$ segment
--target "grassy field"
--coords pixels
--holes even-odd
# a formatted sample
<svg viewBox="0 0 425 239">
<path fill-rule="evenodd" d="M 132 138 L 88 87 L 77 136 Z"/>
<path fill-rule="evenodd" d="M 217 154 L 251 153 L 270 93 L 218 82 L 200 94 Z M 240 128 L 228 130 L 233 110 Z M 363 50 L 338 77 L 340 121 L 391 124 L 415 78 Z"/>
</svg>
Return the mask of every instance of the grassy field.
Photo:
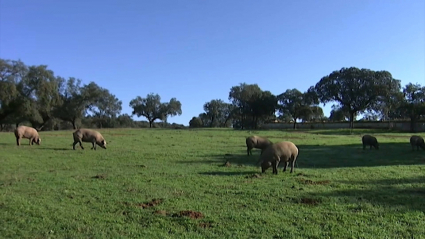
<svg viewBox="0 0 425 239">
<path fill-rule="evenodd" d="M 408 142 L 411 134 L 379 131 L 356 130 L 351 134 L 345 130 L 277 131 L 239 131 L 227 129 L 172 130 L 160 129 L 104 129 L 100 131 L 108 142 L 107 149 L 90 150 L 91 144 L 85 143 L 85 150 L 72 150 L 72 131 L 41 132 L 42 145 L 27 146 L 28 140 L 23 140 L 21 147 L 16 146 L 13 133 L 0 133 L 0 237 L 5 238 L 425 238 L 425 151 L 412 151 Z M 294 173 L 282 172 L 282 164 L 277 175 L 272 175 L 272 168 L 268 169 L 264 175 L 256 164 L 260 151 L 254 148 L 252 156 L 246 156 L 245 137 L 253 134 L 266 136 L 274 142 L 289 140 L 298 145 L 300 153 Z M 361 137 L 362 133 L 373 133 L 380 142 L 380 150 L 362 150 Z"/>
</svg>

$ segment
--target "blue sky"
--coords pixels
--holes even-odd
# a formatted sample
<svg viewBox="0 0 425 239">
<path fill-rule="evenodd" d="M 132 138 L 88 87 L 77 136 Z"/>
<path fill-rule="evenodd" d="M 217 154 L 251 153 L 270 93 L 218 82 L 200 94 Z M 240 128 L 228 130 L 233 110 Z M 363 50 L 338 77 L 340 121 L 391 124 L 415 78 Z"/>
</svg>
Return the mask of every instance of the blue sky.
<svg viewBox="0 0 425 239">
<path fill-rule="evenodd" d="M 47 0 L 0 0 L 0 58 L 22 61 L 28 65 L 48 65 L 58 76 L 79 78 L 85 83 L 92 81 L 109 90 L 123 102 L 123 113 L 132 114 L 128 102 L 137 96 L 145 97 L 149 92 L 158 93 L 164 102 L 174 97 L 181 101 L 183 114 L 167 120 L 187 125 L 191 118 L 203 112 L 203 104 L 213 99 L 222 99 L 227 102 L 230 88 L 244 82 L 251 84 L 256 83 L 264 90 L 269 90 L 276 95 L 293 88 L 303 91 L 314 85 L 324 76 L 344 67 L 368 68 L 372 70 L 387 70 L 404 85 L 409 82 L 425 84 L 425 0 L 397 0 L 270 0 L 266 1 L 242 0 L 225 1 L 221 0 L 198 1 L 168 0 L 143 1 L 137 0 L 120 1 L 116 0 L 67 1 Z M 328 117 L 331 104 L 323 108 Z"/>
</svg>

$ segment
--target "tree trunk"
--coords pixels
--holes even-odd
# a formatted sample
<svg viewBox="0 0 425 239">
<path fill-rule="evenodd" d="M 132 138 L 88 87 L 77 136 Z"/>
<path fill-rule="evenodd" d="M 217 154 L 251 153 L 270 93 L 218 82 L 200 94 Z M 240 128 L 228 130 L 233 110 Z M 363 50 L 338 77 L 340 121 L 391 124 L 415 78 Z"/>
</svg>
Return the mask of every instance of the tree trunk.
<svg viewBox="0 0 425 239">
<path fill-rule="evenodd" d="M 149 127 L 152 128 L 153 121 L 149 121 Z"/>
<path fill-rule="evenodd" d="M 16 128 L 20 127 L 19 126 L 19 123 L 16 123 Z"/>
<path fill-rule="evenodd" d="M 411 121 L 410 122 L 410 131 L 413 133 L 417 132 L 416 131 L 416 117 L 410 117 Z"/>
<path fill-rule="evenodd" d="M 296 129 L 296 119 L 294 119 L 293 129 Z"/>
<path fill-rule="evenodd" d="M 78 129 L 76 127 L 76 120 L 74 119 L 72 120 L 71 121 L 72 125 L 74 130 Z"/>
<path fill-rule="evenodd" d="M 353 129 L 354 127 L 354 114 L 355 112 L 350 111 L 350 129 Z"/>
</svg>

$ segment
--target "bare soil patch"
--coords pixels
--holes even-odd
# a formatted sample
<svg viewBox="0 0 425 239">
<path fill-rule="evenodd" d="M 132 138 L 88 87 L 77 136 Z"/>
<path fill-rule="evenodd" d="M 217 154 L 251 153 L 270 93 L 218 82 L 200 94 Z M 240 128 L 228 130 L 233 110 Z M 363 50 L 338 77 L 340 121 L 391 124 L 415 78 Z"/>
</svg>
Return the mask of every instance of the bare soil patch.
<svg viewBox="0 0 425 239">
<path fill-rule="evenodd" d="M 312 185 L 325 185 L 330 183 L 332 181 L 328 180 L 318 181 L 314 181 L 306 179 L 301 178 L 300 180 L 299 178 L 299 181 L 305 184 Z"/>
<path fill-rule="evenodd" d="M 142 207 L 143 209 L 147 208 L 154 207 L 162 203 L 163 201 L 163 199 L 153 199 L 149 202 L 136 204 L 138 205 L 136 206 Z"/>
<path fill-rule="evenodd" d="M 209 228 L 213 227 L 212 223 L 210 222 L 201 222 L 200 224 L 199 222 L 199 227 L 204 228 Z"/>
<path fill-rule="evenodd" d="M 253 175 L 249 175 L 244 178 L 261 178 L 261 175 L 259 174 L 251 174 Z"/>
<path fill-rule="evenodd" d="M 226 167 L 230 167 L 231 165 L 232 164 L 228 161 L 226 161 L 222 166 Z"/>
<path fill-rule="evenodd" d="M 199 219 L 204 217 L 204 215 L 200 212 L 193 211 L 189 210 L 184 210 L 172 215 L 174 217 L 188 217 L 192 219 Z"/>
<path fill-rule="evenodd" d="M 91 178 L 100 179 L 104 179 L 108 176 L 104 174 L 99 174 L 94 176 Z"/>
<path fill-rule="evenodd" d="M 167 212 L 164 210 L 158 210 L 154 212 L 153 213 L 158 215 L 167 216 Z"/>
</svg>

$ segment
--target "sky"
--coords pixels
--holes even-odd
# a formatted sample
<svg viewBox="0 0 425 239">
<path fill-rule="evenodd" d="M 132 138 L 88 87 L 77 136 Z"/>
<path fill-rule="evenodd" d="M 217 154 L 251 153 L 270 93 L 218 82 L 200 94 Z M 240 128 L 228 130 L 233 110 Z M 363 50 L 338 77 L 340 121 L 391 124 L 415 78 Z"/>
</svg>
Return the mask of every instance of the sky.
<svg viewBox="0 0 425 239">
<path fill-rule="evenodd" d="M 123 113 L 131 114 L 130 101 L 138 96 L 145 97 L 150 93 L 159 93 L 162 101 L 167 102 L 174 97 L 182 103 L 182 115 L 168 118 L 168 122 L 187 125 L 191 118 L 203 112 L 203 104 L 213 99 L 221 99 L 227 102 L 230 88 L 241 83 L 258 84 L 262 90 L 268 90 L 277 95 L 295 87 L 302 92 L 314 85 L 323 77 L 343 67 L 354 67 L 389 71 L 395 79 L 400 79 L 403 86 L 410 82 L 425 85 L 425 1 L 421 0 L 270 0 L 266 1 L 252 0 L 211 0 L 207 1 L 169 0 L 142 1 L 138 0 L 83 0 L 64 1 L 50 0 L 0 0 L 0 59 L 22 60 L 27 65 L 47 65 L 57 76 L 79 78 L 85 84 L 93 81 L 113 94 L 122 101 Z M 329 116 L 332 103 L 324 105 L 325 116 Z M 146 119 L 134 116 L 138 121 Z"/>
</svg>

